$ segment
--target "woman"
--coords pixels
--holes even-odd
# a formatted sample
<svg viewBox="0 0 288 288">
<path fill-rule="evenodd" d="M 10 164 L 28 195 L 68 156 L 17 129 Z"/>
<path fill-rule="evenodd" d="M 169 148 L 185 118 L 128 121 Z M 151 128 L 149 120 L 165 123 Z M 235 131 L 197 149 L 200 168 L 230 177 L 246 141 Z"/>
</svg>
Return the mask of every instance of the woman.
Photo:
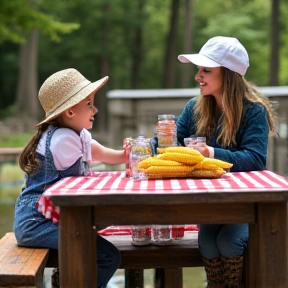
<svg viewBox="0 0 288 288">
<path fill-rule="evenodd" d="M 207 41 L 198 54 L 189 54 L 179 55 L 178 59 L 184 63 L 192 63 L 198 66 L 198 72 L 195 77 L 200 86 L 200 95 L 190 100 L 187 104 L 177 121 L 177 136 L 180 143 L 184 146 L 184 138 L 194 135 L 206 137 L 207 145 L 195 148 L 206 157 L 217 158 L 234 164 L 230 171 L 248 171 L 265 169 L 269 131 L 274 132 L 274 116 L 268 99 L 261 96 L 256 87 L 243 78 L 249 66 L 249 58 L 246 50 L 236 38 L 217 36 Z M 200 225 L 198 238 L 200 251 L 202 255 L 207 278 L 208 287 L 240 287 L 243 262 L 243 255 L 248 239 L 248 224 L 218 225 Z"/>
</svg>

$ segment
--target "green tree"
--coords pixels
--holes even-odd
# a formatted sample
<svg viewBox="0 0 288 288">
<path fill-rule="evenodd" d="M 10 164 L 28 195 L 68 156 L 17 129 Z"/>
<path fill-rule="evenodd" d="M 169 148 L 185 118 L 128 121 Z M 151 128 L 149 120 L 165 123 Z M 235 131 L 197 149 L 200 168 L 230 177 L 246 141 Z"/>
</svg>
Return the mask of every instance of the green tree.
<svg viewBox="0 0 288 288">
<path fill-rule="evenodd" d="M 35 121 L 38 117 L 37 92 L 38 88 L 37 75 L 37 61 L 38 31 L 49 36 L 54 41 L 60 41 L 60 34 L 69 33 L 79 27 L 79 25 L 75 23 L 62 23 L 56 20 L 52 17 L 40 11 L 41 6 L 44 2 L 40 1 L 24 0 L 4 0 L 0 2 L 0 43 L 7 41 L 18 43 L 20 48 L 19 67 L 16 102 L 15 106 L 17 115 L 21 113 L 22 119 L 26 117 Z M 30 106 L 26 104 L 30 102 Z"/>
<path fill-rule="evenodd" d="M 76 68 L 92 81 L 107 75 L 111 76 L 108 83 L 97 92 L 96 103 L 99 108 L 95 128 L 107 133 L 107 120 L 106 110 L 107 106 L 106 91 L 113 89 L 138 89 L 163 88 L 163 71 L 173 78 L 169 83 L 174 88 L 182 87 L 187 88 L 195 86 L 194 73 L 196 67 L 179 63 L 176 55 L 184 53 L 197 53 L 205 42 L 212 36 L 221 35 L 238 37 L 247 49 L 250 57 L 250 65 L 246 78 L 260 85 L 269 85 L 270 70 L 269 63 L 271 49 L 270 26 L 272 0 L 227 0 L 199 1 L 191 0 L 179 1 L 177 10 L 178 20 L 174 22 L 172 38 L 171 13 L 171 1 L 155 0 L 130 1 L 120 0 L 86 0 L 85 5 L 79 0 L 60 1 L 56 0 L 45 1 L 41 0 L 2 0 L 0 4 L 0 17 L 14 23 L 19 13 L 16 9 L 23 11 L 25 6 L 42 15 L 33 18 L 29 13 L 21 21 L 34 22 L 33 29 L 27 29 L 28 25 L 22 25 L 20 30 L 17 25 L 6 25 L 12 32 L 1 33 L 2 27 L 0 31 L 1 39 L 6 39 L 0 46 L 0 79 L 1 107 L 6 106 L 14 101 L 15 87 L 14 82 L 18 74 L 18 67 L 15 63 L 18 58 L 17 44 L 7 41 L 7 35 L 10 37 L 20 31 L 19 35 L 26 39 L 32 39 L 33 32 L 36 27 L 39 46 L 34 54 L 40 55 L 33 65 L 37 67 L 38 82 L 41 83 L 52 73 L 58 70 L 70 67 Z M 288 24 L 286 20 L 288 13 L 287 4 L 282 0 L 280 4 L 279 55 L 279 85 L 288 84 L 288 53 L 286 47 L 288 43 Z M 79 23 L 79 29 L 54 34 L 48 32 L 59 25 L 72 22 Z M 54 24 L 48 25 L 41 17 L 50 19 Z M 8 5 L 5 10 L 1 9 L 4 5 Z M 168 43 L 169 35 L 172 40 Z M 9 19 L 9 14 L 14 16 Z M 29 48 L 30 54 L 33 48 Z M 190 71 L 184 71 L 189 67 Z"/>
</svg>

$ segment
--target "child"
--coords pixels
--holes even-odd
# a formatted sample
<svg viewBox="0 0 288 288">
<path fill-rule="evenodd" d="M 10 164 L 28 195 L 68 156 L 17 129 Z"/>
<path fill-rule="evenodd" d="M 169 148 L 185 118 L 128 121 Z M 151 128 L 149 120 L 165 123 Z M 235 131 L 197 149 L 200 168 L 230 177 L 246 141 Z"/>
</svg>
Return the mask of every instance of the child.
<svg viewBox="0 0 288 288">
<path fill-rule="evenodd" d="M 238 171 L 265 170 L 269 131 L 274 132 L 274 113 L 267 98 L 263 97 L 254 85 L 245 80 L 244 76 L 249 66 L 249 58 L 246 49 L 236 38 L 230 37 L 216 36 L 207 41 L 198 54 L 189 54 L 179 55 L 178 59 L 184 63 L 193 63 L 199 68 L 195 78 L 200 88 L 200 94 L 189 101 L 177 121 L 177 133 L 178 141 L 184 146 L 183 139 L 192 135 L 205 136 L 207 140 L 207 145 L 193 147 L 207 157 L 217 158 L 234 164 L 231 171 Z M 203 261 L 207 276 L 208 287 L 240 287 L 243 262 L 243 255 L 248 239 L 248 223 L 228 225 L 221 224 L 209 225 L 200 225 L 198 238 L 200 251 L 203 257 Z"/>
<path fill-rule="evenodd" d="M 92 161 L 98 161 L 110 164 L 126 163 L 125 152 L 107 148 L 91 138 L 91 134 L 85 129 L 92 129 L 94 116 L 98 112 L 94 105 L 94 94 L 107 82 L 108 76 L 92 83 L 75 69 L 65 69 L 52 75 L 44 82 L 39 91 L 39 99 L 47 117 L 38 124 L 38 131 L 25 148 L 20 156 L 19 163 L 21 168 L 25 173 L 25 185 L 15 204 L 14 227 L 15 236 L 19 245 L 24 246 L 42 247 L 58 249 L 58 225 L 53 223 L 51 219 L 46 219 L 36 208 L 38 201 L 45 189 L 63 177 L 84 175 Z M 105 287 L 112 276 L 119 267 L 121 259 L 120 253 L 116 247 L 97 234 L 98 268 L 97 287 Z"/>
</svg>

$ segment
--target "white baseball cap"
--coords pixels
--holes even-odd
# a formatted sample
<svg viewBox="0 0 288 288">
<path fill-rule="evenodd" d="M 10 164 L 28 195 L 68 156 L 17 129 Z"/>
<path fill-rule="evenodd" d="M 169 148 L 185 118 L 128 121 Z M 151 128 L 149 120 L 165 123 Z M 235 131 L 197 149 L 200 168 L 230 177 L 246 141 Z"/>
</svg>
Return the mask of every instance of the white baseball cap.
<svg viewBox="0 0 288 288">
<path fill-rule="evenodd" d="M 243 76 L 246 72 L 249 66 L 249 59 L 248 54 L 244 46 L 240 43 L 238 39 L 231 37 L 217 36 L 208 40 L 201 49 L 198 54 L 183 54 L 178 56 L 178 60 L 184 63 L 188 63 L 191 62 L 196 65 L 199 66 L 210 68 L 222 66 L 227 68 L 232 71 L 236 72 Z"/>
</svg>

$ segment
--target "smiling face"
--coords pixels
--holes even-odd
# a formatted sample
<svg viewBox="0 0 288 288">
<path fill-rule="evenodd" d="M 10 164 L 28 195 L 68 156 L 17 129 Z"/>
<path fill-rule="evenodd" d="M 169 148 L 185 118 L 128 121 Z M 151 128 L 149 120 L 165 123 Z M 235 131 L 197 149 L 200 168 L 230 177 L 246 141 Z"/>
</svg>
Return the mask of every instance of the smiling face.
<svg viewBox="0 0 288 288">
<path fill-rule="evenodd" d="M 74 130 L 76 132 L 80 134 L 80 133 L 83 128 L 87 129 L 91 129 L 93 126 L 94 116 L 98 111 L 96 107 L 94 107 L 94 94 L 91 94 L 83 100 L 77 104 L 72 107 L 71 107 L 65 111 L 63 117 L 65 122 L 65 126 L 70 128 Z"/>
<path fill-rule="evenodd" d="M 222 88 L 223 90 L 222 83 L 223 78 L 222 74 L 221 67 L 210 68 L 204 67 L 199 66 L 198 69 L 199 69 L 197 75 L 196 73 L 195 79 L 199 84 L 202 96 L 214 96 L 216 100 L 218 106 L 221 108 Z"/>
</svg>

